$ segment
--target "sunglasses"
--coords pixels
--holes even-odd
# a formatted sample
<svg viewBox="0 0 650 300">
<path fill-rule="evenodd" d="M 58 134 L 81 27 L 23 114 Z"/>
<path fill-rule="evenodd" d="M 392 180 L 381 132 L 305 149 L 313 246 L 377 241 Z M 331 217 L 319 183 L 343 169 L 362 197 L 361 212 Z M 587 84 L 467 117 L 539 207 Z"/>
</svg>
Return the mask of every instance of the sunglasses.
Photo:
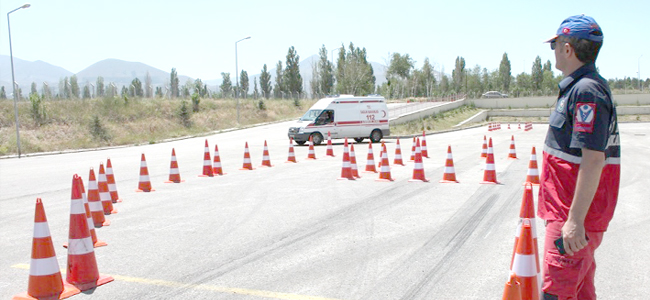
<svg viewBox="0 0 650 300">
<path fill-rule="evenodd" d="M 555 50 L 556 46 L 556 42 L 558 41 L 555 40 L 551 42 L 550 45 L 551 50 Z"/>
</svg>

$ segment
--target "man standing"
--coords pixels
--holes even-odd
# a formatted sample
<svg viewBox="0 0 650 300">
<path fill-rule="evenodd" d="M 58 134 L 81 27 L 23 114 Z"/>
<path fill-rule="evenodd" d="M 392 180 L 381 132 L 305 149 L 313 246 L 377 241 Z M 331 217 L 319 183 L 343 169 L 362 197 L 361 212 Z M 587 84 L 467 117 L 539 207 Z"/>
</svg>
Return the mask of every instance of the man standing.
<svg viewBox="0 0 650 300">
<path fill-rule="evenodd" d="M 543 284 L 544 299 L 597 299 L 594 284 L 595 269 L 594 252 L 598 247 L 613 215 L 617 201 L 620 178 L 620 143 L 616 111 L 607 81 L 598 74 L 595 62 L 603 42 L 603 31 L 593 18 L 581 14 L 564 19 L 554 37 L 547 41 L 555 52 L 556 63 L 555 67 L 563 73 L 564 78 L 559 84 L 560 91 L 556 106 L 549 119 L 549 127 L 545 143 L 539 197 L 538 216 L 546 221 L 543 268 L 544 273 Z M 563 247 L 566 253 L 559 251 Z"/>
</svg>

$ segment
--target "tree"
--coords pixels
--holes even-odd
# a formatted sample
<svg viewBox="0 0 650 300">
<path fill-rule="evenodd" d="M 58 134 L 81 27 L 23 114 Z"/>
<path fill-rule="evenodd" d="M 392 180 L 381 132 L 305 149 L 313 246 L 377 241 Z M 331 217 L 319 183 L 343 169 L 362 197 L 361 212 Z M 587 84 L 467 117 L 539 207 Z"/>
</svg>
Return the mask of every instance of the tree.
<svg viewBox="0 0 650 300">
<path fill-rule="evenodd" d="M 70 83 L 71 95 L 74 99 L 78 99 L 80 95 L 80 89 L 76 75 L 72 75 L 70 78 Z"/>
<path fill-rule="evenodd" d="M 431 65 L 428 58 L 425 58 L 421 72 L 422 78 L 422 83 L 425 85 L 422 87 L 424 90 L 424 94 L 426 97 L 430 97 L 433 93 L 433 89 L 436 83 L 436 79 L 434 73 L 434 69 Z"/>
<path fill-rule="evenodd" d="M 398 53 L 393 53 L 389 65 L 387 72 L 387 77 L 397 77 L 402 79 L 406 79 L 410 78 L 411 72 L 413 70 L 415 62 L 408 54 L 403 55 L 403 56 Z"/>
<path fill-rule="evenodd" d="M 102 76 L 98 76 L 97 78 L 96 85 L 97 92 L 96 92 L 98 97 L 102 97 L 105 96 L 104 78 Z"/>
<path fill-rule="evenodd" d="M 68 77 L 64 77 L 62 91 L 63 89 L 63 98 L 69 99 L 70 98 L 72 94 Z"/>
<path fill-rule="evenodd" d="M 272 86 L 271 83 L 271 74 L 268 72 L 266 63 L 264 64 L 260 77 L 260 88 L 262 93 L 264 97 L 268 99 L 271 95 Z"/>
<path fill-rule="evenodd" d="M 194 93 L 196 93 L 201 97 L 205 97 L 207 88 L 205 88 L 203 83 L 201 79 L 197 78 L 194 82 L 193 87 Z"/>
<path fill-rule="evenodd" d="M 246 99 L 248 94 L 249 88 L 249 79 L 248 75 L 246 71 L 242 70 L 240 74 L 240 91 L 242 98 Z"/>
<path fill-rule="evenodd" d="M 179 97 L 179 79 L 176 70 L 176 68 L 172 68 L 170 77 L 171 95 L 172 98 L 176 98 Z"/>
<path fill-rule="evenodd" d="M 162 91 L 162 87 L 156 87 L 155 94 L 156 97 L 162 98 L 164 96 Z"/>
<path fill-rule="evenodd" d="M 318 62 L 316 62 L 312 61 L 312 77 L 310 81 L 310 89 L 311 95 L 313 99 L 317 99 L 319 97 L 320 91 L 320 77 L 319 66 Z"/>
<path fill-rule="evenodd" d="M 45 99 L 50 99 L 52 98 L 52 94 L 51 90 L 46 82 L 43 82 L 42 91 L 42 98 Z"/>
<path fill-rule="evenodd" d="M 456 92 L 460 92 L 465 84 L 465 60 L 463 57 L 457 56 L 455 64 L 455 68 L 452 72 L 453 87 Z"/>
<path fill-rule="evenodd" d="M 255 99 L 257 99 L 257 98 L 259 94 L 258 86 L 257 77 L 254 77 L 254 90 L 253 94 Z"/>
<path fill-rule="evenodd" d="M 336 88 L 337 92 L 342 94 L 365 95 L 375 92 L 375 83 L 376 79 L 373 73 L 373 68 L 367 60 L 367 53 L 365 48 L 354 47 L 353 43 L 350 43 L 347 53 L 343 47 L 340 52 L 337 69 L 337 83 Z"/>
<path fill-rule="evenodd" d="M 303 83 L 299 68 L 299 58 L 300 58 L 295 49 L 294 46 L 291 46 L 288 51 L 286 58 L 286 64 L 283 81 L 286 88 L 286 92 L 291 93 L 291 95 L 297 98 L 303 92 L 302 87 Z"/>
<path fill-rule="evenodd" d="M 128 96 L 129 90 L 124 86 L 122 86 L 121 93 L 121 97 L 123 97 L 123 98 L 127 96 Z"/>
<path fill-rule="evenodd" d="M 32 82 L 31 86 L 31 90 L 29 95 L 38 94 L 37 87 L 36 83 L 34 82 Z"/>
<path fill-rule="evenodd" d="M 499 86 L 503 91 L 508 92 L 510 87 L 511 73 L 511 64 L 508 58 L 507 53 L 504 53 L 499 67 L 499 73 L 498 78 L 499 82 Z"/>
<path fill-rule="evenodd" d="M 331 62 L 329 61 L 327 56 L 328 52 L 324 45 L 323 45 L 319 52 L 320 58 L 318 65 L 319 71 L 319 89 L 321 93 L 326 94 L 333 94 L 334 80 L 333 67 Z"/>
<path fill-rule="evenodd" d="M 147 70 L 145 77 L 145 81 L 144 94 L 146 98 L 151 98 L 152 96 L 153 91 L 152 88 L 152 80 L 150 75 L 148 71 Z"/>
<path fill-rule="evenodd" d="M 450 89 L 449 77 L 445 74 L 443 69 L 440 85 L 440 90 L 444 93 L 448 93 Z"/>
<path fill-rule="evenodd" d="M 552 65 L 550 60 L 546 60 L 548 61 L 544 64 L 543 69 L 544 73 L 546 71 L 551 71 L 552 73 Z"/>
<path fill-rule="evenodd" d="M 220 90 L 223 98 L 228 98 L 232 91 L 232 83 L 230 79 L 230 73 L 226 73 L 222 72 L 221 74 L 223 80 L 221 85 L 220 86 Z"/>
<path fill-rule="evenodd" d="M 3 85 L 1 88 L 0 86 L 0 99 L 7 99 L 5 88 Z"/>
<path fill-rule="evenodd" d="M 85 99 L 89 99 L 91 98 L 90 89 L 88 84 L 87 83 L 84 87 L 82 98 Z"/>
<path fill-rule="evenodd" d="M 182 90 L 182 96 L 185 98 L 189 98 L 190 96 L 190 92 L 193 88 L 194 90 L 194 82 L 192 82 L 192 80 L 188 78 L 185 84 L 183 85 Z"/>
<path fill-rule="evenodd" d="M 275 93 L 275 97 L 277 98 L 281 98 L 283 97 L 283 93 L 286 92 L 285 86 L 283 82 L 283 75 L 284 71 L 282 67 L 282 61 L 278 61 L 276 67 L 275 88 L 274 86 Z"/>
<path fill-rule="evenodd" d="M 541 57 L 537 56 L 533 64 L 532 68 L 531 77 L 532 89 L 533 91 L 537 91 L 541 89 L 542 88 L 543 76 L 542 66 L 541 61 Z"/>
<path fill-rule="evenodd" d="M 131 93 L 132 96 L 141 97 L 143 97 L 144 93 L 143 91 L 142 82 L 137 78 L 136 78 L 132 80 L 131 85 L 133 90 Z"/>
</svg>

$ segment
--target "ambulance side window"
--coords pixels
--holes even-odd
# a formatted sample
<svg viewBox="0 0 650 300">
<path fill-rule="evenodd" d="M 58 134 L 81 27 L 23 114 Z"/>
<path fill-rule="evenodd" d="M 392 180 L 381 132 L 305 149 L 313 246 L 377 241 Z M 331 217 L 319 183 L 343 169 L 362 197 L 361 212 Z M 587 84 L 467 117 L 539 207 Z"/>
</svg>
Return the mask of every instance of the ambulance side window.
<svg viewBox="0 0 650 300">
<path fill-rule="evenodd" d="M 319 116 L 316 121 L 315 124 L 316 125 L 324 125 L 335 122 L 334 121 L 334 111 L 332 110 L 324 110 Z"/>
</svg>

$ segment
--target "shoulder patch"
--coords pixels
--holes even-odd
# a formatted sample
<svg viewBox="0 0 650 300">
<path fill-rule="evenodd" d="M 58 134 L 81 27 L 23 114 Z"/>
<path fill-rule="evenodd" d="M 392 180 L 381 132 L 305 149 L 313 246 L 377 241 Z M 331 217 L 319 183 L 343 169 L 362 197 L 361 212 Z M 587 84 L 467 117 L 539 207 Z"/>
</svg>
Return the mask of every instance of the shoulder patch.
<svg viewBox="0 0 650 300">
<path fill-rule="evenodd" d="M 574 131 L 580 132 L 591 133 L 593 132 L 596 112 L 596 103 L 577 103 L 575 113 Z"/>
</svg>

